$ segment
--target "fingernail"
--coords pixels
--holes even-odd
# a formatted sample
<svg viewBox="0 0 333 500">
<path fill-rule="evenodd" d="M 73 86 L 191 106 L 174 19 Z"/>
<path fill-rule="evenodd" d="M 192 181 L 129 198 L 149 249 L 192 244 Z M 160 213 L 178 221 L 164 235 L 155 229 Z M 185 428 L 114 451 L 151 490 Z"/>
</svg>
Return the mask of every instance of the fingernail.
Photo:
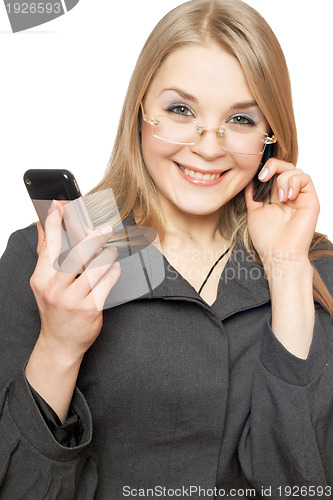
<svg viewBox="0 0 333 500">
<path fill-rule="evenodd" d="M 121 267 L 119 262 L 117 261 L 115 261 L 113 265 L 114 266 L 118 268 L 120 268 Z"/>
<path fill-rule="evenodd" d="M 52 202 L 50 206 L 50 210 L 49 208 L 50 213 L 55 212 L 53 211 L 57 210 L 57 202 L 56 200 L 52 200 Z"/>
<path fill-rule="evenodd" d="M 260 181 L 261 180 L 264 180 L 267 176 L 269 172 L 268 168 L 265 167 L 260 173 L 258 177 Z"/>
<path fill-rule="evenodd" d="M 112 234 L 113 230 L 113 227 L 111 225 L 107 225 L 107 226 L 102 227 L 100 230 L 101 233 L 106 235 L 108 234 Z"/>
<path fill-rule="evenodd" d="M 284 197 L 284 192 L 282 188 L 279 188 L 278 193 L 279 197 L 279 201 L 282 202 Z"/>
<path fill-rule="evenodd" d="M 288 199 L 290 199 L 293 194 L 293 189 L 291 188 L 289 188 L 288 195 Z"/>
</svg>

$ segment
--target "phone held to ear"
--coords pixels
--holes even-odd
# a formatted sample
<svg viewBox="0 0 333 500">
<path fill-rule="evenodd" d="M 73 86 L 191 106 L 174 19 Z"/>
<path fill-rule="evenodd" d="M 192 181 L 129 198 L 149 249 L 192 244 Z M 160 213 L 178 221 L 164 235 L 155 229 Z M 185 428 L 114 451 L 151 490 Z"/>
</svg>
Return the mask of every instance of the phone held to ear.
<svg viewBox="0 0 333 500">
<path fill-rule="evenodd" d="M 263 201 L 266 197 L 270 191 L 274 180 L 274 175 L 268 182 L 263 182 L 258 179 L 258 175 L 264 166 L 268 159 L 274 156 L 275 149 L 276 143 L 266 145 L 266 147 L 256 175 L 253 181 L 254 185 L 253 197 L 254 201 Z"/>
<path fill-rule="evenodd" d="M 30 169 L 24 173 L 24 182 L 44 230 L 45 228 L 45 221 L 51 204 L 53 200 L 59 200 L 62 207 L 62 236 L 65 243 L 65 248 L 69 249 L 73 247 L 85 238 L 94 228 L 94 227 L 75 178 L 73 174 L 67 170 L 63 169 Z"/>
</svg>

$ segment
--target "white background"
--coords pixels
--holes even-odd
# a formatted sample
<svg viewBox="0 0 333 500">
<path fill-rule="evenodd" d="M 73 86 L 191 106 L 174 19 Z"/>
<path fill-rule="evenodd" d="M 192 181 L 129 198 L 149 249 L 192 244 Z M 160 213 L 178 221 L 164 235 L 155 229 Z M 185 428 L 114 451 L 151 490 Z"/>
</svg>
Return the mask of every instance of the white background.
<svg viewBox="0 0 333 500">
<path fill-rule="evenodd" d="M 23 173 L 30 168 L 66 168 L 74 172 L 83 193 L 91 189 L 101 178 L 108 162 L 126 89 L 137 57 L 145 40 L 154 26 L 164 14 L 182 2 L 177 0 L 129 0 L 120 2 L 109 0 L 80 0 L 79 4 L 67 14 L 42 26 L 12 35 L 4 4 L 0 2 L 0 147 L 1 185 L 0 208 L 1 219 L 0 256 L 4 249 L 10 233 L 35 221 L 36 216 L 22 180 Z M 326 234 L 333 241 L 332 204 L 331 183 L 333 178 L 332 143 L 333 114 L 332 30 L 333 0 L 280 0 L 274 3 L 263 0 L 248 0 L 267 20 L 275 32 L 284 50 L 291 75 L 300 146 L 299 167 L 311 175 L 322 205 L 317 230 Z"/>
</svg>

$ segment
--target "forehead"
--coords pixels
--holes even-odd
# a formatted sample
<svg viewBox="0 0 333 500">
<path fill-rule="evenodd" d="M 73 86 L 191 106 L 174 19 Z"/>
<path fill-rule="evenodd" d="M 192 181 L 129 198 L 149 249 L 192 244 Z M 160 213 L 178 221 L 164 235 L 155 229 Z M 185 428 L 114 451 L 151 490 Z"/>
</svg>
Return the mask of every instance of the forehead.
<svg viewBox="0 0 333 500">
<path fill-rule="evenodd" d="M 168 56 L 163 63 L 151 84 L 148 93 L 151 97 L 157 98 L 165 89 L 171 89 L 175 87 L 181 88 L 198 99 L 203 104 L 214 101 L 249 100 L 253 99 L 247 84 L 245 76 L 239 61 L 232 55 L 225 50 L 214 44 L 200 46 L 192 45 L 180 48 L 175 51 Z"/>
</svg>

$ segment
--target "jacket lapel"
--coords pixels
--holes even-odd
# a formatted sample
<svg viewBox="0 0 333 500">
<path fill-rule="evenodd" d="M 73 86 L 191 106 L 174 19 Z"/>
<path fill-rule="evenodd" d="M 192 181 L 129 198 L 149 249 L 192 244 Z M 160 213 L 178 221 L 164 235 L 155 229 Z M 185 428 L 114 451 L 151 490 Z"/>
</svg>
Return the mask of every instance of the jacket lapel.
<svg viewBox="0 0 333 500">
<path fill-rule="evenodd" d="M 164 257 L 165 273 L 165 277 L 162 283 L 150 293 L 150 298 L 179 299 L 193 301 L 197 302 L 206 308 L 210 308 L 222 320 L 240 311 L 255 307 L 270 301 L 269 288 L 266 275 L 263 268 L 249 255 L 243 247 L 239 246 L 234 251 L 232 255 L 227 262 L 221 276 L 218 288 L 217 298 L 213 305 L 209 306 L 198 294 L 194 288 L 178 273 Z"/>
</svg>

